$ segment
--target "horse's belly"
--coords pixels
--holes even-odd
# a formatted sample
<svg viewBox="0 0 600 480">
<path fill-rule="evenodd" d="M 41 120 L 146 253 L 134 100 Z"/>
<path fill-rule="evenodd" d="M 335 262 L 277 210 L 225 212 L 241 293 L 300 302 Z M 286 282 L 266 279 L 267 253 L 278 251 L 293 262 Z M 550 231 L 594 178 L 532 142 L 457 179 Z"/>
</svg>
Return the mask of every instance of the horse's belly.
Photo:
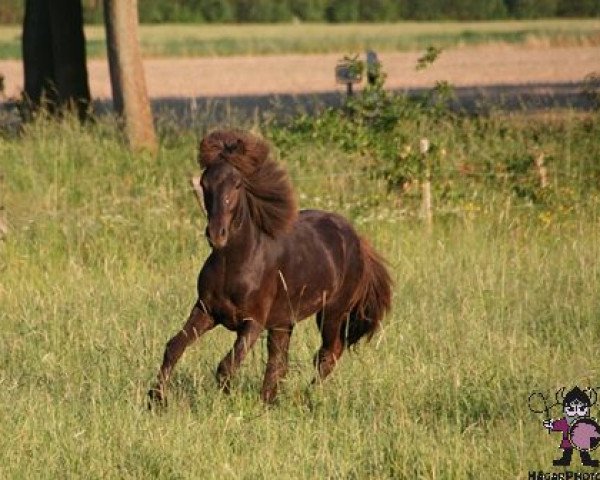
<svg viewBox="0 0 600 480">
<path fill-rule="evenodd" d="M 336 270 L 321 257 L 314 261 L 304 261 L 293 270 L 281 273 L 281 287 L 279 291 L 280 303 L 285 308 L 292 311 L 298 321 L 319 311 L 326 305 L 338 288 L 339 281 Z"/>
<path fill-rule="evenodd" d="M 327 301 L 329 293 L 328 291 L 318 292 L 306 292 L 300 296 L 294 296 L 282 290 L 278 294 L 271 308 L 269 316 L 269 327 L 288 325 L 291 319 L 292 323 L 298 322 L 312 315 L 321 310 Z"/>
</svg>

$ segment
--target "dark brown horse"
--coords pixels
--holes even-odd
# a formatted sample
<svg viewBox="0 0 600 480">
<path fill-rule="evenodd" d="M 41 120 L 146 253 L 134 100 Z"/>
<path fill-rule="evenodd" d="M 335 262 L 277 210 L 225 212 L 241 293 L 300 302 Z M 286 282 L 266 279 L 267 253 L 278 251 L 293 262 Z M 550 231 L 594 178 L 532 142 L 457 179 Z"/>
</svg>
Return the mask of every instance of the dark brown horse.
<svg viewBox="0 0 600 480">
<path fill-rule="evenodd" d="M 318 374 L 322 380 L 331 372 L 345 347 L 351 346 L 364 336 L 371 337 L 391 303 L 391 283 L 389 275 L 381 259 L 344 218 L 336 214 L 313 210 L 298 211 L 286 172 L 270 158 L 268 145 L 262 140 L 248 133 L 236 131 L 215 131 L 203 139 L 200 145 L 199 161 L 204 170 L 201 181 L 208 220 L 206 235 L 212 250 L 199 275 L 197 285 L 198 298 L 184 327 L 167 343 L 156 386 L 149 391 L 150 400 L 163 401 L 167 382 L 175 365 L 188 345 L 216 325 L 222 325 L 238 334 L 232 349 L 217 366 L 217 379 L 220 387 L 227 392 L 231 378 L 264 329 L 268 329 L 268 358 L 261 396 L 265 402 L 272 402 L 277 394 L 278 384 L 287 371 L 288 348 L 293 328 L 297 322 L 315 313 L 323 343 L 314 360 Z"/>
</svg>

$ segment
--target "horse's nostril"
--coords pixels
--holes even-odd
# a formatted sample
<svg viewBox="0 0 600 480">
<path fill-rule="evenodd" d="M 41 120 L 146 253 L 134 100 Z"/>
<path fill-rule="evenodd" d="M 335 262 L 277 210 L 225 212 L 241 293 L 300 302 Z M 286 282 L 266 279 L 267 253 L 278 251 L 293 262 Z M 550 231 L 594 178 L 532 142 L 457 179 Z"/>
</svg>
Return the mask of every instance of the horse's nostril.
<svg viewBox="0 0 600 480">
<path fill-rule="evenodd" d="M 221 228 L 219 232 L 220 237 L 225 237 L 226 235 L 226 230 L 225 228 Z"/>
</svg>

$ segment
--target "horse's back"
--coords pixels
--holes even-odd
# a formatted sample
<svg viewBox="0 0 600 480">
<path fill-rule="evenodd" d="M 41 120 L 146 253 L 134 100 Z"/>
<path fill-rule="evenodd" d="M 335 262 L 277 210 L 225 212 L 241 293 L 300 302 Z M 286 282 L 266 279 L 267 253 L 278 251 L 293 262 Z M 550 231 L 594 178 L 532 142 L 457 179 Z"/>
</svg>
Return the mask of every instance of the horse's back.
<svg viewBox="0 0 600 480">
<path fill-rule="evenodd" d="M 339 226 L 350 227 L 354 232 L 354 229 L 347 219 L 338 213 L 315 209 L 304 209 L 299 212 L 297 223 L 307 223 L 315 225 L 331 222 L 335 225 Z"/>
<path fill-rule="evenodd" d="M 317 256 L 322 248 L 330 251 L 341 261 L 348 260 L 348 256 L 357 253 L 360 248 L 360 238 L 354 228 L 347 219 L 336 213 L 318 210 L 302 210 L 294 227 L 294 233 L 300 233 L 304 230 L 310 231 L 319 242 L 314 245 Z"/>
</svg>

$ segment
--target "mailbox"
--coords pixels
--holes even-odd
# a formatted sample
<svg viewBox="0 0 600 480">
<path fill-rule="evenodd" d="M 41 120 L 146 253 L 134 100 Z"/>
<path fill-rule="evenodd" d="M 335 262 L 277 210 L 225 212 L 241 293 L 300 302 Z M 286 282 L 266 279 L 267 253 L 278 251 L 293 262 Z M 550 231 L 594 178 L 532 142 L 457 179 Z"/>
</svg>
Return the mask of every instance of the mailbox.
<svg viewBox="0 0 600 480">
<path fill-rule="evenodd" d="M 337 83 L 342 84 L 351 84 L 360 83 L 362 80 L 362 68 L 359 67 L 355 61 L 347 60 L 349 61 L 343 61 L 338 63 L 335 68 L 335 74 Z"/>
<path fill-rule="evenodd" d="M 336 82 L 339 84 L 345 84 L 347 88 L 347 94 L 352 96 L 352 85 L 361 82 L 364 68 L 363 62 L 356 57 L 352 58 L 346 57 L 335 66 L 335 72 Z"/>
</svg>

